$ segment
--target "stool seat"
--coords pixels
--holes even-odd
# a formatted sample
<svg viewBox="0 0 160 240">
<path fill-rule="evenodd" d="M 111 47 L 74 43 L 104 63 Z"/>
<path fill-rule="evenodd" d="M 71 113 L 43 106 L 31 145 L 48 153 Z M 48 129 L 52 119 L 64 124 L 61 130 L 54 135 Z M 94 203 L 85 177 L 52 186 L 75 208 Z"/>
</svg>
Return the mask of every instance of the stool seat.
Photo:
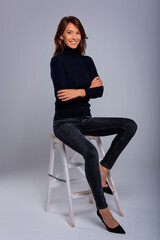
<svg viewBox="0 0 160 240">
<path fill-rule="evenodd" d="M 87 184 L 89 189 L 76 192 L 72 192 L 71 189 L 71 185 L 74 184 L 78 184 L 83 182 L 83 181 L 87 182 L 86 180 L 85 173 L 83 168 L 84 166 L 84 162 L 77 161 L 73 160 L 79 153 L 78 153 L 74 151 L 74 153 L 71 157 L 67 159 L 66 149 L 66 145 L 61 141 L 53 134 L 51 134 L 51 140 L 50 157 L 49 161 L 48 182 L 48 187 L 46 203 L 46 211 L 50 210 L 49 209 L 51 193 L 51 189 L 58 187 L 65 186 L 67 191 L 67 195 L 69 207 L 68 206 L 69 214 L 69 221 L 71 226 L 73 227 L 75 226 L 72 199 L 87 196 L 89 197 L 89 203 L 93 203 L 93 198 L 92 193 L 89 187 L 88 182 Z M 114 201 L 117 209 L 117 211 L 120 216 L 124 216 L 119 203 L 119 199 L 117 193 L 113 180 L 111 176 L 111 172 L 109 170 L 108 181 L 110 186 L 112 190 L 113 194 Z M 59 145 L 62 163 L 62 167 L 60 171 L 54 175 L 53 174 L 54 169 L 55 165 L 55 155 L 56 145 Z M 103 149 L 102 144 L 100 137 L 94 136 L 85 136 L 89 141 L 95 140 L 97 144 L 98 151 L 101 158 L 103 158 L 105 154 Z M 81 177 L 73 178 L 71 179 L 69 176 L 69 169 L 72 169 L 70 168 L 75 168 L 81 173 Z"/>
</svg>

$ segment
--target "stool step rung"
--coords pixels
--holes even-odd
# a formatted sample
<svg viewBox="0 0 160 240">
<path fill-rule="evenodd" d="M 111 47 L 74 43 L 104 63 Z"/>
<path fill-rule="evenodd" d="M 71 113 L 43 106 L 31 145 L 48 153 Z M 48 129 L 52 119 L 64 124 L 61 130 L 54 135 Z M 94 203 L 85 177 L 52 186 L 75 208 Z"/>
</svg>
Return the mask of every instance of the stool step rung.
<svg viewBox="0 0 160 240">
<path fill-rule="evenodd" d="M 74 184 L 83 183 L 81 182 L 86 182 L 86 180 L 83 176 L 83 178 L 78 178 L 70 179 L 70 183 L 73 185 Z"/>
<path fill-rule="evenodd" d="M 89 195 L 91 194 L 91 190 L 85 190 L 87 191 L 73 192 L 72 194 L 72 198 L 76 198 L 84 196 Z"/>
<path fill-rule="evenodd" d="M 73 163 L 69 163 L 67 164 L 68 168 L 77 167 L 84 166 L 84 163 L 82 162 L 71 162 Z"/>
<path fill-rule="evenodd" d="M 80 184 L 84 182 L 86 182 L 86 181 L 85 177 L 79 177 L 81 178 L 76 178 L 70 179 L 70 183 L 73 185 L 76 184 Z M 54 180 L 53 178 L 51 187 L 53 188 L 63 186 L 65 186 L 66 182 L 65 180 L 65 182 L 59 181 L 55 179 Z"/>
</svg>

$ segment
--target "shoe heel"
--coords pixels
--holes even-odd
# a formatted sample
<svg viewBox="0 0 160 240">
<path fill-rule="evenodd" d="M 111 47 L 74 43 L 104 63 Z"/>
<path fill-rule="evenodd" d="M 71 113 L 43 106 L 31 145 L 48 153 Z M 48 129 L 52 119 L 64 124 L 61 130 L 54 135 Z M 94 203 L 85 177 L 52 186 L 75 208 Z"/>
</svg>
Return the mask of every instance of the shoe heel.
<svg viewBox="0 0 160 240">
<path fill-rule="evenodd" d="M 123 234 L 125 234 L 125 232 L 121 225 L 119 224 L 117 227 L 113 228 L 108 227 L 104 222 L 102 217 L 100 213 L 99 214 L 99 210 L 97 210 L 97 214 L 98 216 L 101 220 L 109 232 Z"/>
</svg>

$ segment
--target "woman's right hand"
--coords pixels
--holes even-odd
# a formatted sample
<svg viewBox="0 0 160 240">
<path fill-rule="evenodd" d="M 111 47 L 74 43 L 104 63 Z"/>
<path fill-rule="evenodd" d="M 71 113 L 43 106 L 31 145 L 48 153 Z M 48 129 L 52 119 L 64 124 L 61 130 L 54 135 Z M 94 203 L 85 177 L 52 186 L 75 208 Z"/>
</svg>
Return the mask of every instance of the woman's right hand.
<svg viewBox="0 0 160 240">
<path fill-rule="evenodd" d="M 99 87 L 103 85 L 103 83 L 101 79 L 99 78 L 101 77 L 95 77 L 92 81 L 90 87 L 91 88 Z"/>
</svg>

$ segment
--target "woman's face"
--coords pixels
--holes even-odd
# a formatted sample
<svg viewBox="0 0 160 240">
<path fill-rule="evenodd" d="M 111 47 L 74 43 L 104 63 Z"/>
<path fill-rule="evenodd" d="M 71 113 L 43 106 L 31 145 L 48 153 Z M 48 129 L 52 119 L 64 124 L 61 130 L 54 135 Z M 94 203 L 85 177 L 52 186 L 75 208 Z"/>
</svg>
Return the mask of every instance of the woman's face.
<svg viewBox="0 0 160 240">
<path fill-rule="evenodd" d="M 77 47 L 81 40 L 81 34 L 77 27 L 73 24 L 72 23 L 68 23 L 68 24 L 65 29 L 63 33 L 60 37 L 60 39 L 64 41 L 64 45 L 68 45 L 67 46 L 74 49 L 77 48 Z"/>
</svg>

